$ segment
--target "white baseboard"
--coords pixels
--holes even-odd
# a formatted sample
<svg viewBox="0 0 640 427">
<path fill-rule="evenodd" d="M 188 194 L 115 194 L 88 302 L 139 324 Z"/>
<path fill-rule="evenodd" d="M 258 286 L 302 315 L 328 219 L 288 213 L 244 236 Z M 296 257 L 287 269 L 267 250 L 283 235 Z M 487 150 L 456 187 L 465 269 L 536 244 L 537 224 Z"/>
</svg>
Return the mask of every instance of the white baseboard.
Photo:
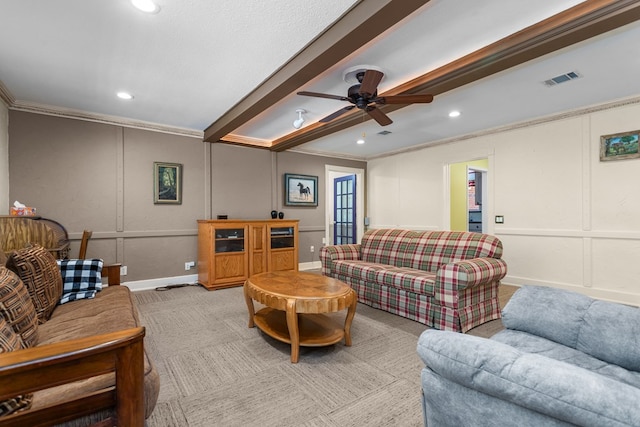
<svg viewBox="0 0 640 427">
<path fill-rule="evenodd" d="M 299 263 L 299 271 L 311 270 L 316 269 L 320 269 L 322 266 L 321 261 L 311 261 L 313 262 Z"/>
<path fill-rule="evenodd" d="M 121 284 L 128 287 L 132 291 L 137 291 L 150 290 L 167 285 L 182 284 L 193 284 L 197 283 L 198 277 L 197 273 L 190 275 L 178 276 L 135 281 L 123 282 Z"/>
<path fill-rule="evenodd" d="M 121 284 L 130 288 L 131 291 L 137 291 L 150 290 L 167 285 L 182 284 L 197 284 L 198 276 L 196 273 L 191 275 L 178 276 L 135 281 L 123 281 Z M 300 271 L 320 269 L 322 265 L 320 261 L 312 261 L 314 262 L 299 263 L 299 269 Z"/>
</svg>

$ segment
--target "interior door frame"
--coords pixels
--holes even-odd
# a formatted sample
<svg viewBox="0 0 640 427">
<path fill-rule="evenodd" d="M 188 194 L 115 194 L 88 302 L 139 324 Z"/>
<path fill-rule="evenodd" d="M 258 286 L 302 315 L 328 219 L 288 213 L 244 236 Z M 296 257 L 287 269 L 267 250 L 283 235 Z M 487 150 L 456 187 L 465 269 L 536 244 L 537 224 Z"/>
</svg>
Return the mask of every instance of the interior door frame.
<svg viewBox="0 0 640 427">
<path fill-rule="evenodd" d="M 334 190 L 333 186 L 334 178 L 337 178 L 349 175 L 356 175 L 356 220 L 357 242 L 360 242 L 364 233 L 364 202 L 365 196 L 364 191 L 365 185 L 365 170 L 360 168 L 354 168 L 331 165 L 325 165 L 325 198 L 325 231 L 324 244 L 332 244 L 333 235 L 334 213 Z"/>
<path fill-rule="evenodd" d="M 494 181 L 492 171 L 495 171 L 495 157 L 493 153 L 481 156 L 473 158 L 463 158 L 458 160 L 443 164 L 443 174 L 442 178 L 443 186 L 443 197 L 442 224 L 444 230 L 450 230 L 451 226 L 451 211 L 450 207 L 451 197 L 451 182 L 450 175 L 451 165 L 458 163 L 483 159 L 488 159 L 488 167 L 486 171 L 486 182 L 484 182 L 483 197 L 486 191 L 486 197 L 485 201 L 488 206 L 485 213 L 485 209 L 483 209 L 483 222 L 486 214 L 486 230 L 483 223 L 483 232 L 487 234 L 494 234 L 495 226 L 493 219 L 495 213 L 494 198 Z"/>
</svg>

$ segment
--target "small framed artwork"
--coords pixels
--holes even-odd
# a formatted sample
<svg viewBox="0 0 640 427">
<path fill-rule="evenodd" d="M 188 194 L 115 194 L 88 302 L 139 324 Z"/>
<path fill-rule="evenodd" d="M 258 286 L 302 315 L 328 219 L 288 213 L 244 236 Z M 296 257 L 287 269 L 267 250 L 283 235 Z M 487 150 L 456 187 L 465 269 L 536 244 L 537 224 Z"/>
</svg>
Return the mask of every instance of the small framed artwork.
<svg viewBox="0 0 640 427">
<path fill-rule="evenodd" d="M 318 206 L 318 177 L 315 176 L 292 174 L 284 173 L 284 188 L 285 200 L 284 204 L 288 206 Z"/>
<path fill-rule="evenodd" d="M 600 147 L 600 161 L 620 160 L 635 158 L 640 158 L 640 153 L 638 149 L 640 130 L 635 131 L 601 136 Z"/>
<path fill-rule="evenodd" d="M 182 200 L 182 164 L 158 162 L 154 162 L 154 204 L 181 204 Z"/>
</svg>

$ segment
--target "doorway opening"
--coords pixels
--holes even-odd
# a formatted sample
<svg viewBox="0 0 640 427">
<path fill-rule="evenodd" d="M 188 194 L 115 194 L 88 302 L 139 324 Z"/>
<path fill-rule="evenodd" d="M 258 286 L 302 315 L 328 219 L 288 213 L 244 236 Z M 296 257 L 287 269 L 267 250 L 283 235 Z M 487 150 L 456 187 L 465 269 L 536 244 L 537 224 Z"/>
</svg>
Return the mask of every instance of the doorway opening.
<svg viewBox="0 0 640 427">
<path fill-rule="evenodd" d="M 445 214 L 449 222 L 449 229 L 455 231 L 473 231 L 487 233 L 492 228 L 488 222 L 489 214 L 491 208 L 488 181 L 488 175 L 490 158 L 448 164 L 445 168 L 449 189 L 447 193 L 449 212 Z"/>
<path fill-rule="evenodd" d="M 486 188 L 487 171 L 485 170 L 472 167 L 468 167 L 468 196 L 467 201 L 468 223 L 468 231 L 483 233 L 487 233 L 487 220 L 488 218 L 486 206 L 487 195 Z"/>
</svg>

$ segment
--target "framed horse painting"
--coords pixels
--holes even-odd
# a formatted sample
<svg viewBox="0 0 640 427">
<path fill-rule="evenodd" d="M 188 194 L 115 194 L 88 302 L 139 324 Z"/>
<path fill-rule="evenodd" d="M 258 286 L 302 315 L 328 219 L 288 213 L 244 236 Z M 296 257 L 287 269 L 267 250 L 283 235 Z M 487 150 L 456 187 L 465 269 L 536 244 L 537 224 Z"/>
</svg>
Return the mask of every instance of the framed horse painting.
<svg viewBox="0 0 640 427">
<path fill-rule="evenodd" d="M 285 173 L 284 176 L 285 199 L 284 204 L 287 206 L 318 206 L 318 177 L 314 176 L 294 174 Z"/>
</svg>

